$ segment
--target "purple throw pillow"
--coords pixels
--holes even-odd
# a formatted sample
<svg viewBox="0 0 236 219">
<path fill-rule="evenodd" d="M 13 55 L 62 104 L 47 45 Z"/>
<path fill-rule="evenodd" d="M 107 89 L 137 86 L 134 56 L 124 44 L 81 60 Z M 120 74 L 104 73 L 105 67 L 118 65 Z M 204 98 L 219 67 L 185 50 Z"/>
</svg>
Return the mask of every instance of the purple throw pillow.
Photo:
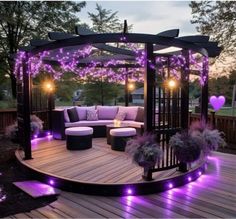
<svg viewBox="0 0 236 219">
<path fill-rule="evenodd" d="M 97 110 L 92 109 L 88 109 L 90 110 L 87 110 L 87 121 L 94 121 L 98 120 L 98 115 Z"/>
</svg>

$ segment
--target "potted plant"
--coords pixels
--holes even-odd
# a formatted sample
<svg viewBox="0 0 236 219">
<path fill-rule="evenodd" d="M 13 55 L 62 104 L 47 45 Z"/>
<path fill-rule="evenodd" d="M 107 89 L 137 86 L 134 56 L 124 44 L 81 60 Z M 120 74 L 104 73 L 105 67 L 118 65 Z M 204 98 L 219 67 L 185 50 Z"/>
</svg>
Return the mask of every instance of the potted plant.
<svg viewBox="0 0 236 219">
<path fill-rule="evenodd" d="M 15 123 L 11 125 L 7 127 L 6 126 L 5 133 L 5 137 L 9 139 L 13 142 L 15 143 L 19 143 L 19 139 L 18 126 L 17 122 L 13 122 Z M 38 135 L 42 131 L 43 127 L 43 121 L 40 119 L 35 115 L 31 115 L 30 117 L 31 121 L 30 126 L 31 124 L 31 136 Z"/>
<path fill-rule="evenodd" d="M 179 167 L 180 171 L 187 171 L 187 164 L 190 164 L 200 158 L 201 154 L 205 157 L 207 155 L 213 150 L 216 150 L 220 146 L 224 147 L 226 144 L 222 136 L 224 134 L 215 129 L 213 131 L 210 126 L 202 121 L 198 122 L 195 122 L 191 124 L 189 131 L 183 131 L 172 136 L 169 142 L 169 144 L 174 150 L 176 156 L 180 163 Z"/>
<path fill-rule="evenodd" d="M 218 149 L 218 147 L 223 147 L 227 144 L 226 143 L 223 137 L 224 135 L 224 133 L 216 129 L 213 129 L 208 125 L 201 121 L 199 122 L 195 122 L 191 124 L 190 128 L 190 132 L 191 132 L 193 136 L 198 136 L 203 139 L 202 150 L 202 151 L 205 156 L 209 154 L 210 154 L 211 151 L 214 151 Z"/>
<path fill-rule="evenodd" d="M 201 154 L 201 149 L 204 142 L 200 135 L 194 135 L 190 132 L 186 131 L 182 131 L 182 132 L 177 133 L 170 138 L 169 145 L 173 148 L 176 158 L 180 161 L 179 170 L 183 172 L 189 171 L 188 170 L 188 165 L 197 160 L 198 160 Z"/>
<path fill-rule="evenodd" d="M 163 153 L 159 145 L 156 141 L 155 139 L 155 135 L 150 133 L 144 133 L 143 135 L 139 136 L 136 137 L 127 141 L 126 150 L 126 152 L 130 154 L 133 158 L 133 161 L 140 166 L 144 168 L 144 172 L 143 177 L 146 181 L 152 180 L 152 170 L 155 166 L 161 159 L 163 155 Z"/>
</svg>

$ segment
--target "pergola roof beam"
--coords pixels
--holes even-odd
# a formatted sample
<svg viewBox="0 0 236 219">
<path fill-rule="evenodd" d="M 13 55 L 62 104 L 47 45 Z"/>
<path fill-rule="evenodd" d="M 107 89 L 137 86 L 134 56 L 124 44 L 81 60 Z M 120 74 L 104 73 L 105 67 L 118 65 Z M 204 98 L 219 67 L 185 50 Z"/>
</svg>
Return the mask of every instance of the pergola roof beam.
<svg viewBox="0 0 236 219">
<path fill-rule="evenodd" d="M 188 42 L 199 43 L 204 43 L 209 42 L 209 36 L 201 35 L 194 35 L 190 36 L 185 36 L 179 37 L 177 38 Z"/>
<path fill-rule="evenodd" d="M 39 52 L 43 50 L 49 50 L 64 47 L 78 45 L 87 44 L 91 42 L 98 43 L 105 43 L 103 42 L 109 43 L 120 42 L 120 38 L 124 35 L 123 34 L 117 33 L 111 33 L 109 34 L 98 34 L 88 35 L 85 37 L 81 37 L 79 36 L 71 38 L 66 39 L 62 41 L 56 41 L 51 43 L 47 45 L 43 48 L 37 48 L 33 51 L 31 52 L 35 53 Z M 205 49 L 198 46 L 190 42 L 188 42 L 174 38 L 162 37 L 154 35 L 148 34 L 141 34 L 127 33 L 129 34 L 125 34 L 127 42 L 136 43 L 147 43 L 160 44 L 169 46 L 173 46 L 180 47 L 186 49 L 191 49 L 194 51 L 201 53 L 206 56 L 208 55 Z"/>
<path fill-rule="evenodd" d="M 135 53 L 134 52 L 130 50 L 124 49 L 119 48 L 107 45 L 103 43 L 99 44 L 94 44 L 93 46 L 99 49 L 114 53 L 128 55 L 133 55 L 134 57 Z M 85 36 L 90 35 L 97 34 L 97 33 L 86 28 L 78 26 L 76 26 L 75 30 L 77 35 L 82 36 L 82 37 Z"/>
<path fill-rule="evenodd" d="M 164 31 L 157 34 L 155 35 L 163 37 L 168 37 L 173 38 L 178 37 L 179 33 L 179 29 L 172 29 L 170 30 Z"/>
<path fill-rule="evenodd" d="M 52 42 L 53 41 L 38 39 L 32 39 L 34 40 L 30 40 L 30 45 L 33 46 L 37 47 L 38 46 L 43 46 L 48 44 Z"/>
<path fill-rule="evenodd" d="M 76 35 L 62 32 L 49 32 L 48 35 L 51 40 L 63 40 L 77 37 Z"/>
<path fill-rule="evenodd" d="M 108 56 L 104 56 L 90 57 L 92 56 L 82 59 L 79 60 L 80 63 L 84 63 L 99 62 L 107 62 L 111 60 L 118 60 L 123 61 L 127 60 L 131 61 L 135 61 L 135 58 L 133 56 L 121 55 L 110 55 L 112 56 L 106 55 Z"/>
</svg>

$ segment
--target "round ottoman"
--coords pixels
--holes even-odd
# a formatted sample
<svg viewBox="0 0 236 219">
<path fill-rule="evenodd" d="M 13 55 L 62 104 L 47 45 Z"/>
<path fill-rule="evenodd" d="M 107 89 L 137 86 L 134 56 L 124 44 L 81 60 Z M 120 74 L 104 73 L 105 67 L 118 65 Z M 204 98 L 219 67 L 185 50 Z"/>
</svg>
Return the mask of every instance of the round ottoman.
<svg viewBox="0 0 236 219">
<path fill-rule="evenodd" d="M 92 140 L 93 128 L 89 127 L 70 127 L 72 128 L 68 128 L 65 130 L 66 138 L 66 145 L 68 150 L 79 150 L 88 149 L 92 147 Z"/>
<path fill-rule="evenodd" d="M 115 129 L 111 129 L 110 131 L 111 141 L 111 149 L 114 150 L 121 151 L 125 151 L 125 148 L 127 140 L 132 137 L 136 136 L 136 129 L 134 128 L 119 128 Z"/>
</svg>

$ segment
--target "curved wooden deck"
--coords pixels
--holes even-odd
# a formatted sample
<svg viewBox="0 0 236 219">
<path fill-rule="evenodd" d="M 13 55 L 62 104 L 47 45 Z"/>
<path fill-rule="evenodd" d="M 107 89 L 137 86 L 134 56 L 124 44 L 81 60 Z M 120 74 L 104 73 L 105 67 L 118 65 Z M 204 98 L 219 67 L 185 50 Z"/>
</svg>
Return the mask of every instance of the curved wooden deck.
<svg viewBox="0 0 236 219">
<path fill-rule="evenodd" d="M 164 191 L 174 184 L 176 186 L 180 186 L 188 183 L 188 177 L 194 180 L 200 176 L 198 172 L 204 172 L 203 164 L 199 164 L 188 173 L 182 173 L 176 170 L 176 168 L 153 173 L 153 180 L 148 182 L 143 180 L 142 177 L 143 169 L 133 163 L 131 157 L 124 152 L 115 151 L 111 150 L 111 146 L 106 144 L 106 139 L 98 138 L 93 139 L 93 147 L 87 150 L 73 151 L 66 150 L 66 143 L 67 142 L 46 137 L 43 139 L 37 139 L 32 142 L 32 160 L 24 160 L 24 151 L 18 151 L 16 153 L 17 157 L 21 164 L 34 174 L 35 178 L 48 183 L 53 182 L 53 185 L 64 190 L 69 191 L 95 195 L 128 195 L 128 190 L 132 189 L 134 194 L 147 194 Z"/>
<path fill-rule="evenodd" d="M 124 218 L 235 218 L 236 214 L 236 191 L 235 187 L 236 177 L 236 168 L 235 163 L 236 155 L 232 155 L 220 153 L 214 153 L 212 157 L 209 159 L 207 171 L 203 176 L 194 182 L 179 188 L 175 188 L 165 192 L 156 194 L 141 196 L 112 197 L 90 196 L 65 192 L 61 192 L 58 200 L 45 207 L 33 210 L 30 212 L 21 213 L 10 217 L 11 218 L 119 218 L 117 217 Z"/>
<path fill-rule="evenodd" d="M 33 140 L 32 145 L 32 160 L 23 160 L 24 155 L 23 151 L 19 152 L 20 159 L 23 164 L 31 167 L 38 171 L 51 175 L 75 181 L 92 183 L 107 184 L 114 184 L 131 183 L 144 182 L 142 178 L 142 168 L 134 164 L 130 156 L 124 152 L 115 151 L 110 148 L 111 146 L 106 144 L 105 138 L 97 138 L 93 139 L 93 146 L 91 149 L 76 151 L 70 151 L 66 149 L 66 142 L 64 141 L 44 138 L 42 139 Z M 181 174 L 175 169 L 159 172 L 153 174 L 153 179 L 158 180 L 175 176 Z"/>
</svg>

